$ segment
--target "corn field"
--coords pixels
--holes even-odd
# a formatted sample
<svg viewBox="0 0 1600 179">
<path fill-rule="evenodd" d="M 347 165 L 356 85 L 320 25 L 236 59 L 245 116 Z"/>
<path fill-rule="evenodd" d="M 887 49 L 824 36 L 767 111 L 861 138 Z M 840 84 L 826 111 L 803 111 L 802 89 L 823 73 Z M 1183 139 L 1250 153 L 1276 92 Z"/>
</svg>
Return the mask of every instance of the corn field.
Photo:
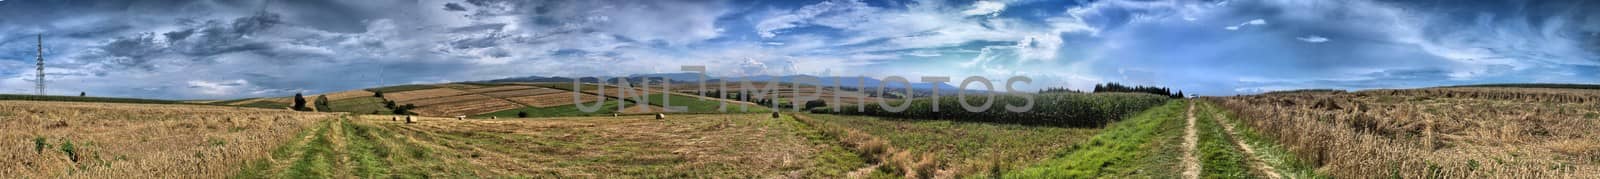
<svg viewBox="0 0 1600 179">
<path fill-rule="evenodd" d="M 1006 105 L 1021 106 L 1029 103 L 1024 97 L 1013 95 L 997 95 L 992 105 L 979 112 L 969 112 L 963 109 L 956 96 L 942 96 L 939 100 L 937 112 L 933 110 L 935 104 L 928 98 L 919 98 L 911 101 L 907 110 L 900 112 L 891 112 L 882 108 L 877 102 L 870 101 L 861 105 L 844 105 L 836 112 L 831 108 L 825 107 L 811 109 L 816 113 L 826 113 L 891 117 L 915 119 L 929 119 L 986 122 L 1069 126 L 1098 127 L 1152 107 L 1163 104 L 1169 97 L 1165 96 L 1140 93 L 1045 93 L 1043 94 L 1034 94 L 1032 109 L 1025 112 L 1011 112 L 1006 110 Z M 971 105 L 981 106 L 986 97 L 982 95 L 972 95 L 967 99 Z M 901 101 L 888 101 L 888 105 L 900 105 Z"/>
<path fill-rule="evenodd" d="M 1340 178 L 1367 178 L 1390 177 L 1417 178 L 1598 178 L 1600 172 L 1600 119 L 1596 119 L 1600 108 L 1600 90 L 1507 88 L 1433 88 L 1404 90 L 1375 90 L 1350 93 L 1339 91 L 1306 91 L 1211 99 L 1229 108 L 1256 130 L 1286 146 L 1289 150 L 1318 168 L 1317 172 Z"/>
</svg>

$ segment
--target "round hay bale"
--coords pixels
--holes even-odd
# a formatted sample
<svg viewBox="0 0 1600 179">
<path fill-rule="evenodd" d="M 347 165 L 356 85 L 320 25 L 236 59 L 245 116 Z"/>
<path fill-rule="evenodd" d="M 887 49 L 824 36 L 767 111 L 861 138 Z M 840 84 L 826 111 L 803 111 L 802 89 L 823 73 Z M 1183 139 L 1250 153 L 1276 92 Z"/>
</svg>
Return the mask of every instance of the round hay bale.
<svg viewBox="0 0 1600 179">
<path fill-rule="evenodd" d="M 412 116 L 407 115 L 405 119 L 406 123 L 414 123 L 415 121 Z"/>
<path fill-rule="evenodd" d="M 456 116 L 457 120 L 465 120 L 463 119 L 467 116 Z"/>
<path fill-rule="evenodd" d="M 498 119 L 498 117 L 496 116 L 491 116 L 491 119 Z"/>
<path fill-rule="evenodd" d="M 655 115 L 655 119 L 661 120 L 659 119 L 665 119 L 665 115 L 661 113 L 658 113 Z"/>
<path fill-rule="evenodd" d="M 397 116 L 392 116 L 391 121 L 399 121 L 399 117 Z"/>
</svg>

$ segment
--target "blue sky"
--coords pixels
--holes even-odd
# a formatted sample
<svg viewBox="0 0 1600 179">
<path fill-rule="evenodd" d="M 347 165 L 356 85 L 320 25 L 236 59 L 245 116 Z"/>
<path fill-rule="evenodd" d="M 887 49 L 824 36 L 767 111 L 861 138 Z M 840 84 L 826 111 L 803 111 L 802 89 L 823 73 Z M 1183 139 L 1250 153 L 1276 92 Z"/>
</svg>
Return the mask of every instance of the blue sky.
<svg viewBox="0 0 1600 179">
<path fill-rule="evenodd" d="M 1064 86 L 1083 90 L 1102 82 L 1169 86 L 1192 94 L 1228 95 L 1301 88 L 1372 89 L 1484 83 L 1600 83 L 1600 16 L 1600 1 L 1506 1 L 1242 0 L 1236 1 L 1056 0 L 943 1 L 939 0 L 735 1 L 508 0 L 374 1 L 277 0 L 272 2 L 168 0 L 154 1 L 2 0 L 0 10 L 0 93 L 32 93 L 34 34 L 44 34 L 50 93 L 63 96 L 86 90 L 90 95 L 179 99 L 213 99 L 288 95 L 297 92 L 317 93 L 398 84 L 481 80 L 522 76 L 598 76 L 677 72 L 679 65 L 706 65 L 714 76 L 771 75 L 904 76 L 911 80 L 923 76 L 984 76 L 993 79 L 1027 75 L 1036 81 L 1024 89 Z"/>
</svg>

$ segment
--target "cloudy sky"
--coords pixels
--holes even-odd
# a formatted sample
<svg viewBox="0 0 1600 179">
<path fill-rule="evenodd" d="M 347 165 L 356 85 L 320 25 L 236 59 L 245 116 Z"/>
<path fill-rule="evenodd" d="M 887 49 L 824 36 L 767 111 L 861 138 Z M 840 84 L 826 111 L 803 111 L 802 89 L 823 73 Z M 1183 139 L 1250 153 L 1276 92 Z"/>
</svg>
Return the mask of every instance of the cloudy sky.
<svg viewBox="0 0 1600 179">
<path fill-rule="evenodd" d="M 36 34 L 43 34 L 50 94 L 67 95 L 86 90 L 90 95 L 176 99 L 214 99 L 289 95 L 295 92 L 319 93 L 384 85 L 481 80 L 521 76 L 597 76 L 677 72 L 679 65 L 706 65 L 714 76 L 805 74 L 845 76 L 949 76 L 958 80 L 972 75 L 999 79 L 1025 75 L 1036 80 L 1025 89 L 1060 86 L 1084 89 L 1101 82 L 1168 86 L 1203 95 L 1249 94 L 1269 90 L 1308 88 L 1370 89 L 1503 82 L 1600 83 L 1600 17 L 1600 1 L 1500 1 L 1242 0 L 1238 1 L 1046 0 L 949 1 L 935 0 L 860 0 L 803 1 L 441 0 L 405 1 L 383 0 L 196 0 L 0 0 L 0 93 L 32 93 Z"/>
</svg>

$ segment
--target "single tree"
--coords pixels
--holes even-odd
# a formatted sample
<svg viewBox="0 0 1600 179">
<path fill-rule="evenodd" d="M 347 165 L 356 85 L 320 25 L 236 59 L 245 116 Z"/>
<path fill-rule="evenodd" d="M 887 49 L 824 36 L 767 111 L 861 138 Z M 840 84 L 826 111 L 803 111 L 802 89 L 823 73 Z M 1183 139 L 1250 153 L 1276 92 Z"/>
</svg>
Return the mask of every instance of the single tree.
<svg viewBox="0 0 1600 179">
<path fill-rule="evenodd" d="M 329 111 L 331 110 L 329 102 L 325 95 L 320 95 L 316 98 L 315 103 L 315 105 L 318 111 Z"/>
<path fill-rule="evenodd" d="M 384 96 L 382 91 L 376 91 L 375 90 L 373 98 L 374 97 L 383 98 Z"/>
<path fill-rule="evenodd" d="M 517 114 L 518 117 L 521 118 L 526 118 L 530 115 L 525 111 L 519 111 Z"/>
<path fill-rule="evenodd" d="M 300 111 L 307 111 L 309 110 L 304 103 L 308 102 L 306 100 L 301 93 L 297 93 L 294 97 L 293 102 L 292 109 Z"/>
<path fill-rule="evenodd" d="M 80 92 L 80 97 L 86 97 L 86 92 Z"/>
</svg>

